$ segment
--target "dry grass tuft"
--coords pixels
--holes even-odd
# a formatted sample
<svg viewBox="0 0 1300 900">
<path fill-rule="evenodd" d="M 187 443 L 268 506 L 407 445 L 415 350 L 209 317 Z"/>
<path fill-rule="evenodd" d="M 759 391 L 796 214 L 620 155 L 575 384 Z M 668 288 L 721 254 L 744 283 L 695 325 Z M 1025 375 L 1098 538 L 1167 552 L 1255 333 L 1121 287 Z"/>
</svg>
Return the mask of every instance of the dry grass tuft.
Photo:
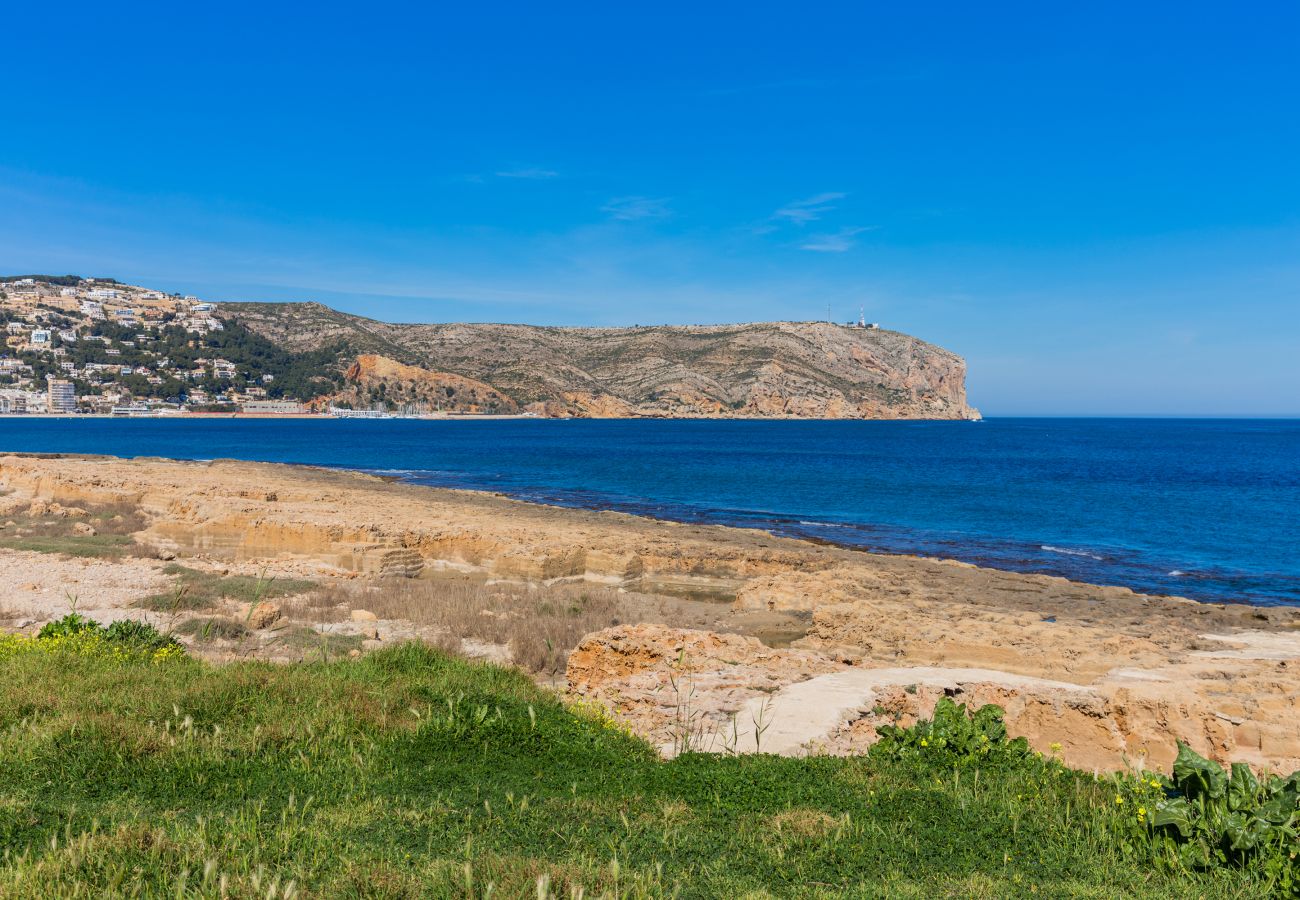
<svg viewBox="0 0 1300 900">
<path fill-rule="evenodd" d="M 794 808 L 779 813 L 771 817 L 769 821 L 772 828 L 777 834 L 806 839 L 822 837 L 841 824 L 839 820 L 820 810 L 801 808 Z"/>
<path fill-rule="evenodd" d="M 340 592 L 336 590 L 329 590 L 322 592 L 314 592 L 296 597 L 284 603 L 283 607 L 287 615 L 294 619 L 318 625 L 329 624 L 347 621 L 350 616 L 350 610 L 346 602 L 340 599 Z"/>
<path fill-rule="evenodd" d="M 243 623 L 225 617 L 214 617 L 210 618 L 192 618 L 185 621 L 176 629 L 178 633 L 192 637 L 201 642 L 210 642 L 215 640 L 240 641 L 251 633 Z"/>
<path fill-rule="evenodd" d="M 563 673 L 570 652 L 586 634 L 620 623 L 625 615 L 619 593 L 615 589 L 587 584 L 556 584 L 552 585 L 501 583 L 489 584 L 483 579 L 470 576 L 455 576 L 432 579 L 388 579 L 369 589 L 339 587 L 327 589 L 310 601 L 318 609 L 364 608 L 385 619 L 405 619 L 418 626 L 444 631 L 443 648 L 457 650 L 464 639 L 508 645 L 514 663 L 537 674 L 556 675 Z"/>
</svg>

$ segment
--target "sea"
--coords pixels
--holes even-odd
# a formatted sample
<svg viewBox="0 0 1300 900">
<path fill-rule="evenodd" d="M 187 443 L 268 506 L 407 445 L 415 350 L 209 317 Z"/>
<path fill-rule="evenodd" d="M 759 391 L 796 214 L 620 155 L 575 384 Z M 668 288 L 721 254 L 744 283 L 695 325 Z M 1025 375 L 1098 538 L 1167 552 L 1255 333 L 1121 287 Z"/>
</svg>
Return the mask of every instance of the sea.
<svg viewBox="0 0 1300 900">
<path fill-rule="evenodd" d="M 125 419 L 0 417 L 0 451 L 62 452 L 199 459 L 234 458 L 366 470 L 420 484 L 499 492 L 519 499 L 568 507 L 617 510 L 674 521 L 750 527 L 864 550 L 948 558 L 1012 571 L 1038 573 L 1208 601 L 1265 605 L 1300 604 L 1300 420 L 990 418 L 981 422 L 700 420 Z"/>
</svg>

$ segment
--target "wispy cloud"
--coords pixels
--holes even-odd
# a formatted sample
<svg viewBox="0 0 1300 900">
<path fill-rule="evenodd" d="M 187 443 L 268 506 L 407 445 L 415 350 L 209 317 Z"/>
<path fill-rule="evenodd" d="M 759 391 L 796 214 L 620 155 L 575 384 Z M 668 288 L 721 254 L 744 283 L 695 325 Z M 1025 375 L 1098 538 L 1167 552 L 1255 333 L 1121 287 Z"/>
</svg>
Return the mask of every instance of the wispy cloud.
<svg viewBox="0 0 1300 900">
<path fill-rule="evenodd" d="M 665 199 L 640 196 L 629 196 L 625 197 L 612 198 L 600 209 L 616 220 L 629 221 L 670 217 L 671 212 Z"/>
<path fill-rule="evenodd" d="M 496 177 L 531 180 L 543 180 L 556 178 L 560 175 L 557 171 L 535 167 L 520 167 L 495 172 Z"/>
<path fill-rule="evenodd" d="M 823 215 L 835 208 L 835 202 L 844 198 L 848 195 L 841 192 L 824 192 L 805 199 L 790 203 L 776 211 L 773 215 L 773 219 L 781 219 L 801 225 L 820 219 Z"/>
<path fill-rule="evenodd" d="M 845 227 L 835 232 L 810 235 L 807 240 L 800 244 L 801 249 L 818 252 L 840 253 L 848 251 L 856 244 L 855 237 L 862 232 L 874 230 L 870 227 Z"/>
</svg>

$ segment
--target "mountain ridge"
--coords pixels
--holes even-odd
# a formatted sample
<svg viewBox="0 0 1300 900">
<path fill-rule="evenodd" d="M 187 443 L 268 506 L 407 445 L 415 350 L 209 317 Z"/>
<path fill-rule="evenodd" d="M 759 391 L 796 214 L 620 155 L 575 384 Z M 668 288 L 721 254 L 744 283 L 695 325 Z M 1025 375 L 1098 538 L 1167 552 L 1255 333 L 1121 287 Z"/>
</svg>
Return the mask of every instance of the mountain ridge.
<svg viewBox="0 0 1300 900">
<path fill-rule="evenodd" d="M 292 303 L 222 302 L 217 313 L 292 352 L 302 353 L 340 344 L 353 359 L 342 397 L 351 403 L 402 403 L 453 411 L 529 412 L 545 416 L 658 417 L 732 417 L 974 419 L 980 416 L 965 400 L 965 360 L 948 350 L 900 332 L 819 322 L 767 322 L 728 324 L 609 327 L 540 326 L 498 323 L 390 323 L 342 312 L 316 302 Z M 397 370 L 382 360 L 476 383 L 469 401 L 459 400 L 455 384 L 443 385 L 440 398 L 430 394 L 428 377 L 396 374 Z"/>
</svg>

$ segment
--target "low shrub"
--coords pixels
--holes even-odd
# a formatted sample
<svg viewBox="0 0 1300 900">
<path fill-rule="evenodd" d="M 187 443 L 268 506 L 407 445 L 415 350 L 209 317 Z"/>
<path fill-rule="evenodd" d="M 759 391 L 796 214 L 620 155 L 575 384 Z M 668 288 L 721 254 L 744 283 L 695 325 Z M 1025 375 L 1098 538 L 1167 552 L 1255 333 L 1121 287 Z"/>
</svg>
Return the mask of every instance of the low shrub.
<svg viewBox="0 0 1300 900">
<path fill-rule="evenodd" d="M 965 704 L 957 704 L 945 696 L 937 702 L 931 719 L 919 721 L 912 727 L 882 726 L 877 729 L 881 739 L 871 748 L 871 754 L 899 759 L 918 756 L 932 763 L 963 766 L 996 763 L 1013 763 L 1036 757 L 1025 738 L 1008 739 L 1003 710 L 994 704 L 989 704 L 970 714 Z"/>
<path fill-rule="evenodd" d="M 161 632 L 150 623 L 128 620 L 117 620 L 105 626 L 76 612 L 72 612 L 43 626 L 35 638 L 10 636 L 15 640 L 40 650 L 69 649 L 79 653 L 90 654 L 103 650 L 119 657 L 139 656 L 162 659 L 184 654 L 184 648 L 175 638 Z"/>
<path fill-rule="evenodd" d="M 99 632 L 103 630 L 101 625 L 97 622 L 86 618 L 77 613 L 72 612 L 59 619 L 49 622 L 43 626 L 38 634 L 38 639 L 48 639 L 76 635 L 88 632 Z"/>
<path fill-rule="evenodd" d="M 1189 870 L 1247 866 L 1265 871 L 1279 896 L 1300 897 L 1300 770 L 1286 777 L 1269 774 L 1258 776 L 1245 763 L 1234 763 L 1227 771 L 1180 742 L 1171 779 L 1147 775 L 1125 780 L 1116 801 L 1121 803 L 1126 796 L 1134 809 L 1135 822 L 1160 862 Z"/>
<path fill-rule="evenodd" d="M 169 635 L 163 633 L 149 623 L 132 620 L 115 620 L 104 631 L 105 638 L 110 642 L 149 650 L 154 650 L 170 647 L 182 648 L 179 642 Z"/>
</svg>

